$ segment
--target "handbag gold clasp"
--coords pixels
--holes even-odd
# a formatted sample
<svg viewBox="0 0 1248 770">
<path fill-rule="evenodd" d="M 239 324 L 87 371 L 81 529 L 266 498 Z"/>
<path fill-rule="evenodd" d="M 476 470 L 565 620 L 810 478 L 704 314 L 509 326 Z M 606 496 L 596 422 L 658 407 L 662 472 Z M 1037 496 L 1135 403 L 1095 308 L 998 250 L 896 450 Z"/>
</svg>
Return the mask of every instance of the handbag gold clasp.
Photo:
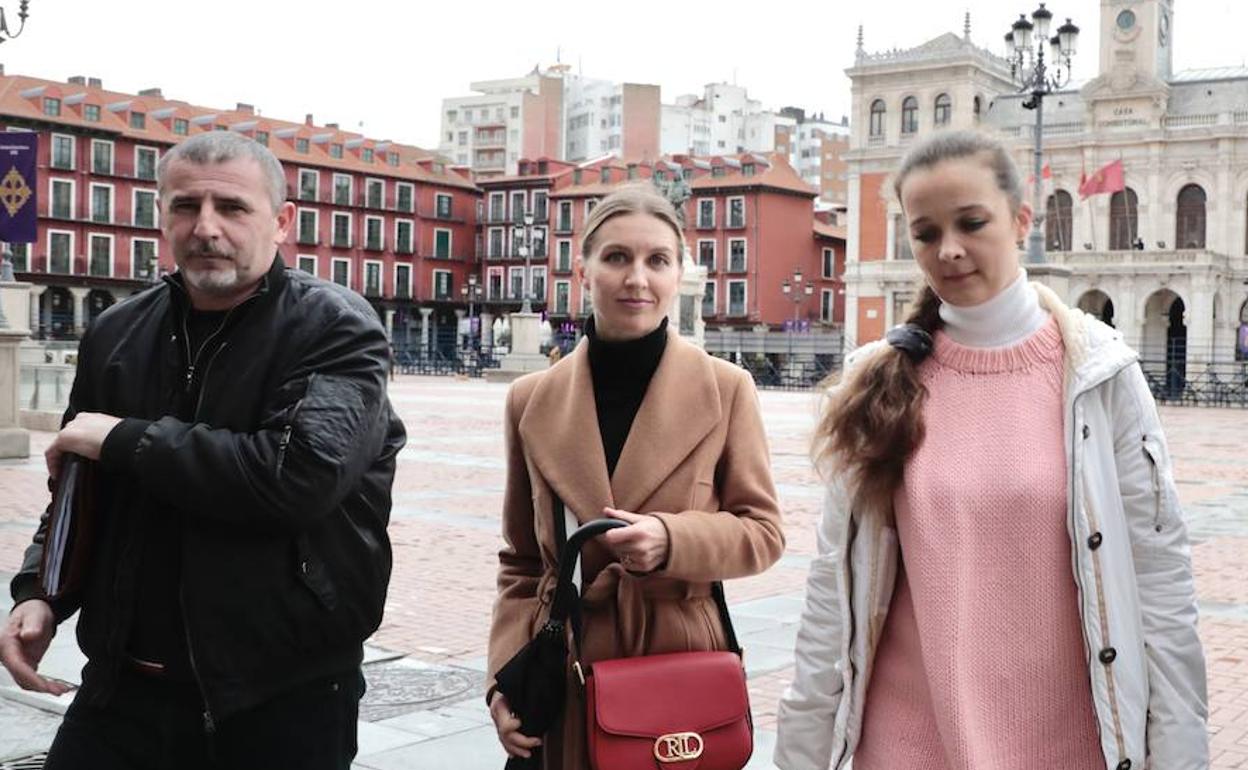
<svg viewBox="0 0 1248 770">
<path fill-rule="evenodd" d="M 693 732 L 686 732 L 663 735 L 654 742 L 654 756 L 660 763 L 670 763 L 693 760 L 698 758 L 703 754 L 704 745 L 701 736 Z"/>
</svg>

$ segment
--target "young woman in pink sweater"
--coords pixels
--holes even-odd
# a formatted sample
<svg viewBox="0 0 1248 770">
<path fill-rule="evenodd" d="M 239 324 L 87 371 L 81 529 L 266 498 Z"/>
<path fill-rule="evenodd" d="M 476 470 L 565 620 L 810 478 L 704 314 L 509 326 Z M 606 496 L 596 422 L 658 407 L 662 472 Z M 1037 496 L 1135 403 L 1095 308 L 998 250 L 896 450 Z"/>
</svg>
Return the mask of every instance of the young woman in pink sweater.
<svg viewBox="0 0 1248 770">
<path fill-rule="evenodd" d="M 843 768 L 852 756 L 854 770 L 1131 770 L 1195 770 L 1208 767 L 1206 685 L 1187 539 L 1158 415 L 1136 357 L 1116 331 L 1064 304 L 1048 287 L 1028 283 L 1017 250 L 1033 222 L 1017 169 L 1002 145 L 975 132 L 945 132 L 918 144 L 904 159 L 894 179 L 925 286 L 907 323 L 851 356 L 840 384 L 831 389 L 817 433 L 816 453 L 830 483 L 798 641 L 795 679 L 781 702 L 776 764 L 784 770 Z"/>
</svg>

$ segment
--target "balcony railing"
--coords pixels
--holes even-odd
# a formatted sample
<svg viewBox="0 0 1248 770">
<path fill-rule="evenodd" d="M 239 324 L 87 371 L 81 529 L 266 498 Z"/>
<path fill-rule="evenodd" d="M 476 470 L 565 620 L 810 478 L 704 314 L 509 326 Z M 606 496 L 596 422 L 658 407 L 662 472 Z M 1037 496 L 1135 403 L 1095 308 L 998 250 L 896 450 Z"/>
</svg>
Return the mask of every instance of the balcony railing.
<svg viewBox="0 0 1248 770">
<path fill-rule="evenodd" d="M 1074 266 L 1093 267 L 1127 267 L 1158 268 L 1170 265 L 1182 266 L 1186 269 L 1199 266 L 1211 266 L 1229 269 L 1230 261 L 1227 255 L 1205 249 L 1154 249 L 1132 250 L 1075 251 L 1052 251 L 1046 252 L 1048 258 L 1055 263 Z"/>
</svg>

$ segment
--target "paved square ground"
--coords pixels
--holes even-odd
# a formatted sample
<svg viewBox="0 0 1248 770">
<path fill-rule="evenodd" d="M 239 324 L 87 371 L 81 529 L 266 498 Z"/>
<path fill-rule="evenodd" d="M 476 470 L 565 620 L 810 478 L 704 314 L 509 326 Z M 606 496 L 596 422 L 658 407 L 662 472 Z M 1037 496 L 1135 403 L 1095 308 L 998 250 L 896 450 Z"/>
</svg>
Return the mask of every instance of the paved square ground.
<svg viewBox="0 0 1248 770">
<path fill-rule="evenodd" d="M 409 441 L 400 458 L 392 525 L 395 566 L 384 623 L 371 642 L 368 670 L 390 702 L 375 704 L 372 721 L 361 722 L 360 768 L 500 768 L 502 761 L 479 692 L 492 602 L 504 471 L 501 426 L 505 386 L 446 378 L 401 377 L 391 388 L 392 399 L 408 427 Z M 1212 742 L 1215 768 L 1248 768 L 1248 464 L 1248 411 L 1166 408 L 1162 415 L 1175 462 L 1178 484 L 1194 542 L 1193 557 L 1202 612 L 1201 632 L 1209 662 Z M 730 582 L 726 588 L 748 655 L 752 702 L 759 733 L 754 768 L 769 768 L 777 698 L 792 674 L 792 645 L 823 491 L 806 453 L 816 405 L 811 393 L 762 392 L 761 397 L 789 544 L 784 559 L 764 575 Z M 25 462 L 0 463 L 0 574 L 13 572 L 47 497 L 41 456 Z M 15 700 L 13 688 L 0 688 L 0 759 L 43 748 L 51 733 L 45 710 L 63 710 L 64 704 L 44 699 Z M 60 633 L 46 667 L 57 676 L 75 682 L 79 663 L 70 633 Z M 32 445 L 41 452 L 52 434 L 33 434 Z"/>
</svg>

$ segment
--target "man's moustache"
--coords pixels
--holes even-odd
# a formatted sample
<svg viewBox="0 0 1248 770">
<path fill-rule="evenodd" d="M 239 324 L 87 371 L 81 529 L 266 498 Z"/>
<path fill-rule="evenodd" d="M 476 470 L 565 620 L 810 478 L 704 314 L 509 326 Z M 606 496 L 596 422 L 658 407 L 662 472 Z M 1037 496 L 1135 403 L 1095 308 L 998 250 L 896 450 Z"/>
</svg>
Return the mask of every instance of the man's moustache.
<svg viewBox="0 0 1248 770">
<path fill-rule="evenodd" d="M 228 253 L 211 249 L 194 249 L 186 253 L 188 258 L 210 258 L 228 260 L 233 261 L 233 255 Z"/>
</svg>

